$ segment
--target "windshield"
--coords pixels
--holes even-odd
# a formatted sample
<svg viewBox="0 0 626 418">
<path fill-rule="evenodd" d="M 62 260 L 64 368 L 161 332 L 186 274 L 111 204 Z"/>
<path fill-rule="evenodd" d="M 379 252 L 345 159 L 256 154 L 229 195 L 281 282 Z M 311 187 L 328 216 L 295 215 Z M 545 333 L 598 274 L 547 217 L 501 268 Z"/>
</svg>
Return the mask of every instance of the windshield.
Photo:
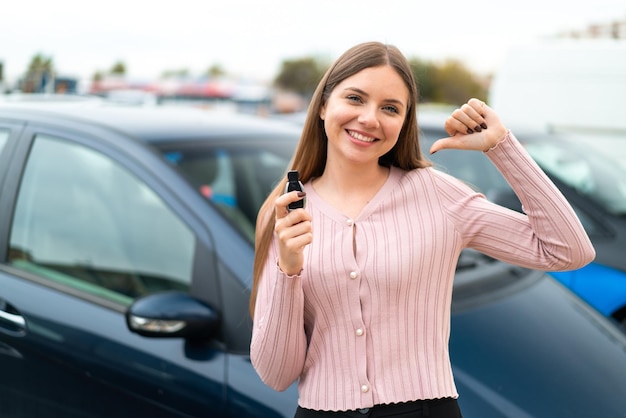
<svg viewBox="0 0 626 418">
<path fill-rule="evenodd" d="M 527 141 L 522 140 L 530 154 L 545 171 L 597 202 L 607 211 L 616 215 L 626 215 L 626 135 L 576 135 L 572 134 L 565 137 L 555 137 L 545 136 Z"/>
<path fill-rule="evenodd" d="M 257 212 L 271 191 L 285 175 L 297 138 L 280 138 L 278 133 L 276 141 L 265 138 L 246 138 L 242 139 L 232 138 L 222 141 L 211 140 L 187 142 L 175 141 L 159 144 L 159 150 L 171 164 L 177 167 L 179 171 L 194 188 L 205 198 L 213 203 L 252 244 L 254 239 Z"/>
</svg>

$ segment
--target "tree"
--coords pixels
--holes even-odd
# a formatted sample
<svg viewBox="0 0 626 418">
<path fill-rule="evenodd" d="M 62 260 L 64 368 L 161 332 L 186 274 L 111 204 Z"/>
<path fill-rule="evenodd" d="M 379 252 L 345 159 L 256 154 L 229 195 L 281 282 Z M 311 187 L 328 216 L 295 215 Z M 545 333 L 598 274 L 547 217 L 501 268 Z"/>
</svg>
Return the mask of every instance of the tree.
<svg viewBox="0 0 626 418">
<path fill-rule="evenodd" d="M 42 54 L 38 54 L 33 57 L 30 63 L 28 68 L 28 72 L 48 72 L 52 71 L 53 67 L 52 58 L 48 57 L 44 57 Z"/>
<path fill-rule="evenodd" d="M 179 69 L 177 70 L 167 70 L 162 72 L 161 77 L 162 78 L 184 78 L 188 77 L 190 73 L 189 69 Z"/>
<path fill-rule="evenodd" d="M 469 98 L 474 97 L 486 101 L 488 87 L 487 82 L 483 82 L 460 62 L 456 60 L 449 60 L 439 64 L 413 57 L 408 60 L 417 84 L 420 102 L 433 102 L 459 106 L 466 102 Z M 312 94 L 319 81 L 328 67 L 325 61 L 309 57 L 283 61 L 281 69 L 274 81 L 275 86 L 301 95 L 308 99 Z"/>
<path fill-rule="evenodd" d="M 475 97 L 486 102 L 487 90 L 467 68 L 461 62 L 454 60 L 450 60 L 438 67 L 434 77 L 435 88 L 433 92 L 433 101 L 460 106 L 470 98 Z"/>
<path fill-rule="evenodd" d="M 437 71 L 436 67 L 433 63 L 427 62 L 417 58 L 411 58 L 409 61 L 418 89 L 419 97 L 419 101 L 432 101 L 436 87 L 434 78 Z"/>
<path fill-rule="evenodd" d="M 226 73 L 224 69 L 218 64 L 214 64 L 208 69 L 206 73 L 209 77 L 214 78 L 218 78 L 225 75 Z"/>
<path fill-rule="evenodd" d="M 479 80 L 476 75 L 469 70 L 460 62 L 456 60 L 449 60 L 441 64 L 437 64 L 421 60 L 417 58 L 411 58 L 409 62 L 413 71 L 418 87 L 420 95 L 420 102 L 435 102 L 459 106 L 466 102 L 469 98 L 474 97 L 486 101 L 487 91 L 487 83 Z"/>
<path fill-rule="evenodd" d="M 53 81 L 54 71 L 52 58 L 43 56 L 42 54 L 38 54 L 33 57 L 21 82 L 21 90 L 28 93 L 43 92 L 52 87 L 51 81 Z"/>
<path fill-rule="evenodd" d="M 308 98 L 311 97 L 317 85 L 328 67 L 326 63 L 311 57 L 283 61 L 280 72 L 274 81 L 275 86 L 287 90 L 298 93 Z"/>
<path fill-rule="evenodd" d="M 126 68 L 125 64 L 121 61 L 117 61 L 112 67 L 110 71 L 110 74 L 123 75 L 127 74 L 126 73 Z"/>
</svg>

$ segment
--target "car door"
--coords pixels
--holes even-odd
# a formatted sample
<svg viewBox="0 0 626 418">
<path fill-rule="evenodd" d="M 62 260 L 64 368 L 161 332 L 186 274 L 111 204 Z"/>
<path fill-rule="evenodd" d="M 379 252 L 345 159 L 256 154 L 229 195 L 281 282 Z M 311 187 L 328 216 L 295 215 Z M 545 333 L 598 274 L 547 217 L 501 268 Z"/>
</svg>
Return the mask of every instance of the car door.
<svg viewBox="0 0 626 418">
<path fill-rule="evenodd" d="M 284 175 L 297 140 L 297 135 L 275 132 L 265 137 L 251 131 L 235 128 L 225 137 L 216 136 L 200 141 L 161 141 L 154 146 L 164 157 L 186 180 L 195 195 L 208 202 L 221 214 L 222 222 L 215 222 L 206 216 L 202 216 L 211 227 L 218 242 L 215 249 L 220 265 L 220 291 L 223 301 L 220 312 L 223 336 L 227 349 L 227 389 L 228 417 L 292 417 L 297 407 L 297 381 L 283 392 L 274 391 L 262 382 L 251 365 L 249 352 L 252 324 L 248 308 L 250 293 L 255 222 L 257 213 L 266 196 Z M 197 286 L 199 294 L 206 295 L 211 291 Z"/>
<path fill-rule="evenodd" d="M 202 257 L 203 280 L 216 280 L 217 268 L 212 265 L 206 231 L 192 228 L 191 215 L 164 186 L 169 172 L 165 163 L 159 179 L 142 165 L 143 157 L 154 168 L 160 160 L 134 143 L 117 136 L 112 140 L 106 131 L 84 131 L 67 127 L 30 125 L 15 144 L 0 135 L 0 149 L 11 145 L 12 161 L 4 167 L 0 222 L 0 410 L 2 417 L 151 417 L 200 416 L 208 412 L 223 417 L 225 405 L 224 385 L 226 356 L 219 342 L 192 344 L 181 339 L 149 339 L 130 332 L 126 325 L 124 314 L 128 306 L 141 295 L 169 290 L 193 291 L 197 264 Z"/>
</svg>

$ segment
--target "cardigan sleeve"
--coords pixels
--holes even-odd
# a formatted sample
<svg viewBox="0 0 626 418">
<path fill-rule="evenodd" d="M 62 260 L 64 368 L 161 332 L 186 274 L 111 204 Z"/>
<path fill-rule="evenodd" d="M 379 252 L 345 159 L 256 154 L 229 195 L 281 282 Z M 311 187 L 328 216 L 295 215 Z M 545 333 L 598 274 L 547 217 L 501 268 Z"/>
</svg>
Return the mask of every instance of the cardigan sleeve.
<svg viewBox="0 0 626 418">
<path fill-rule="evenodd" d="M 270 251 L 260 282 L 256 300 L 250 353 L 253 366 L 264 383 L 278 391 L 282 391 L 288 388 L 300 375 L 304 366 L 306 352 L 307 340 L 304 329 L 304 298 L 301 279 L 300 275 L 288 276 L 279 269 L 277 262 L 277 250 L 274 242 Z"/>
<path fill-rule="evenodd" d="M 583 227 L 573 209 L 559 190 L 538 166 L 510 131 L 503 140 L 485 153 L 511 186 L 522 203 L 524 213 L 519 213 L 487 201 L 483 195 L 471 192 L 463 185 L 454 186 L 448 182 L 442 190 L 450 216 L 461 235 L 465 246 L 471 247 L 500 260 L 526 267 L 548 271 L 560 271 L 571 270 L 583 267 L 595 258 L 595 251 Z"/>
</svg>

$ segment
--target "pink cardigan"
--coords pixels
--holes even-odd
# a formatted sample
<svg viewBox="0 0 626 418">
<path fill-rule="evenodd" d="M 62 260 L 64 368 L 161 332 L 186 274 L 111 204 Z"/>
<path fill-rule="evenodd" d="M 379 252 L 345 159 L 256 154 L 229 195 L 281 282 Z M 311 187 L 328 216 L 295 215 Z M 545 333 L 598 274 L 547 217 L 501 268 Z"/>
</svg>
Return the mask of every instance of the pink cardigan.
<svg viewBox="0 0 626 418">
<path fill-rule="evenodd" d="M 457 179 L 430 168 L 406 171 L 393 167 L 385 184 L 356 219 L 350 219 L 323 201 L 307 182 L 307 208 L 313 219 L 314 242 L 305 249 L 305 265 L 300 275 L 288 277 L 277 268 L 275 242 L 268 258 L 257 297 L 251 349 L 251 360 L 262 380 L 276 390 L 283 390 L 299 378 L 299 406 L 318 410 L 349 410 L 405 401 L 458 396 L 453 379 L 448 350 L 451 299 L 456 263 L 462 249 L 470 247 L 509 263 L 549 271 L 577 269 L 593 260 L 595 252 L 582 226 L 567 201 L 533 161 L 510 132 L 505 139 L 486 153 L 518 194 L 527 216 L 491 203 Z"/>
</svg>

